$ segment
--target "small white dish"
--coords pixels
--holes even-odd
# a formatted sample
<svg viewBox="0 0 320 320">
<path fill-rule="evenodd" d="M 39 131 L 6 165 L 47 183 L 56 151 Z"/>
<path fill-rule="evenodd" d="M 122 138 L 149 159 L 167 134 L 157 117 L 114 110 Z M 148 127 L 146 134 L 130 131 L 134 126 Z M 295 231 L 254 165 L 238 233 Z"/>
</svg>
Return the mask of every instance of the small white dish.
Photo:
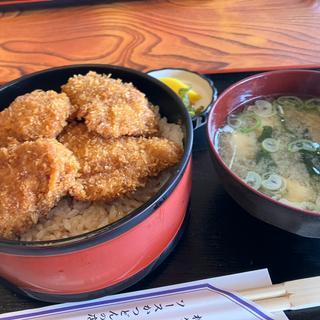
<svg viewBox="0 0 320 320">
<path fill-rule="evenodd" d="M 198 118 L 204 117 L 210 110 L 213 104 L 217 97 L 217 91 L 212 81 L 208 78 L 196 72 L 191 71 L 186 69 L 174 68 L 163 68 L 165 69 L 151 70 L 147 74 L 157 79 L 167 77 L 175 78 L 180 80 L 187 85 L 191 86 L 191 88 L 199 94 L 201 98 L 194 103 L 195 107 L 205 106 L 204 107 L 203 111 L 199 114 L 193 117 L 193 119 Z"/>
<path fill-rule="evenodd" d="M 157 79 L 167 77 L 176 78 L 180 80 L 187 85 L 190 85 L 192 89 L 198 93 L 202 97 L 195 103 L 195 107 L 205 106 L 202 112 L 192 117 L 192 121 L 194 130 L 194 137 L 193 150 L 196 151 L 204 150 L 208 148 L 205 129 L 205 125 L 207 121 L 207 117 L 214 103 L 217 98 L 218 93 L 213 81 L 205 76 L 200 74 L 196 72 L 185 69 L 177 68 L 162 68 L 164 69 L 152 70 L 147 74 Z"/>
</svg>

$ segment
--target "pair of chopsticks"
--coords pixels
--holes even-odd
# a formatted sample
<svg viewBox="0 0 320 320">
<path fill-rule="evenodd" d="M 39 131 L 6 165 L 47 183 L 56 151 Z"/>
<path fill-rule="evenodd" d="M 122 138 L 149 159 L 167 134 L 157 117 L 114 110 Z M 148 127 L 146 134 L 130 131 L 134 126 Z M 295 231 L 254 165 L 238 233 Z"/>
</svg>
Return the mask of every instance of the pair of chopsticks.
<svg viewBox="0 0 320 320">
<path fill-rule="evenodd" d="M 241 296 L 254 302 L 270 312 L 289 310 L 294 310 L 313 307 L 320 306 L 320 276 L 314 277 L 291 281 L 262 288 L 245 290 L 236 292 Z"/>
</svg>

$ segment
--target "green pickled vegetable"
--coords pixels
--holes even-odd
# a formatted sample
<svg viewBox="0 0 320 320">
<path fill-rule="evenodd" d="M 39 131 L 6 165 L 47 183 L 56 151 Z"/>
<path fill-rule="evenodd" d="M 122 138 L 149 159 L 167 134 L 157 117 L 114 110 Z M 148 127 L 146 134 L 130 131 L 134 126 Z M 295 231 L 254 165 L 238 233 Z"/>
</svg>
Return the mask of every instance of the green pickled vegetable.
<svg viewBox="0 0 320 320">
<path fill-rule="evenodd" d="M 194 117 L 196 114 L 197 113 L 193 110 L 188 108 L 188 111 L 191 117 Z"/>
<path fill-rule="evenodd" d="M 190 99 L 188 93 L 190 91 L 191 87 L 186 87 L 188 88 L 181 88 L 179 91 L 179 95 L 183 102 L 186 107 L 189 108 L 191 104 L 190 101 Z"/>
<path fill-rule="evenodd" d="M 202 105 L 203 106 L 195 107 L 196 106 L 193 107 L 197 116 L 199 114 L 202 113 L 205 109 L 206 107 Z"/>
<path fill-rule="evenodd" d="M 204 106 L 195 107 L 191 102 L 190 99 L 189 92 L 191 89 L 191 87 L 186 87 L 188 88 L 180 88 L 178 92 L 181 99 L 188 111 L 191 117 L 193 117 L 201 113 L 205 108 Z"/>
</svg>

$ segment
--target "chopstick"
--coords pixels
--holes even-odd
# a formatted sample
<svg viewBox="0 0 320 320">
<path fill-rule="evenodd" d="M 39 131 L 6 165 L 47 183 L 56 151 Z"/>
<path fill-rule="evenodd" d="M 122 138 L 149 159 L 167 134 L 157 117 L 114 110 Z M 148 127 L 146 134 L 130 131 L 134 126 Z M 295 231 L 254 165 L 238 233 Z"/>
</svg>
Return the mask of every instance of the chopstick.
<svg viewBox="0 0 320 320">
<path fill-rule="evenodd" d="M 239 295 L 249 300 L 253 301 L 265 309 L 271 312 L 290 310 L 294 310 L 319 306 L 320 304 L 320 276 L 314 277 L 291 281 L 262 288 L 244 290 L 238 292 Z"/>
</svg>

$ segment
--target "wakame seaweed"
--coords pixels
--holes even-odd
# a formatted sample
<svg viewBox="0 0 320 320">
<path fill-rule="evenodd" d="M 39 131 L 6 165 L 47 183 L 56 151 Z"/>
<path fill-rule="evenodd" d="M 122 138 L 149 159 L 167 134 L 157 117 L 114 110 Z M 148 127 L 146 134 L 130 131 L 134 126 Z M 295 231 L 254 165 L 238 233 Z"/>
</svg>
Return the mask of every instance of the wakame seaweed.
<svg viewBox="0 0 320 320">
<path fill-rule="evenodd" d="M 263 129 L 261 134 L 257 140 L 258 142 L 262 142 L 264 140 L 268 138 L 271 138 L 272 137 L 272 133 L 273 129 L 271 126 L 263 126 Z"/>
</svg>

